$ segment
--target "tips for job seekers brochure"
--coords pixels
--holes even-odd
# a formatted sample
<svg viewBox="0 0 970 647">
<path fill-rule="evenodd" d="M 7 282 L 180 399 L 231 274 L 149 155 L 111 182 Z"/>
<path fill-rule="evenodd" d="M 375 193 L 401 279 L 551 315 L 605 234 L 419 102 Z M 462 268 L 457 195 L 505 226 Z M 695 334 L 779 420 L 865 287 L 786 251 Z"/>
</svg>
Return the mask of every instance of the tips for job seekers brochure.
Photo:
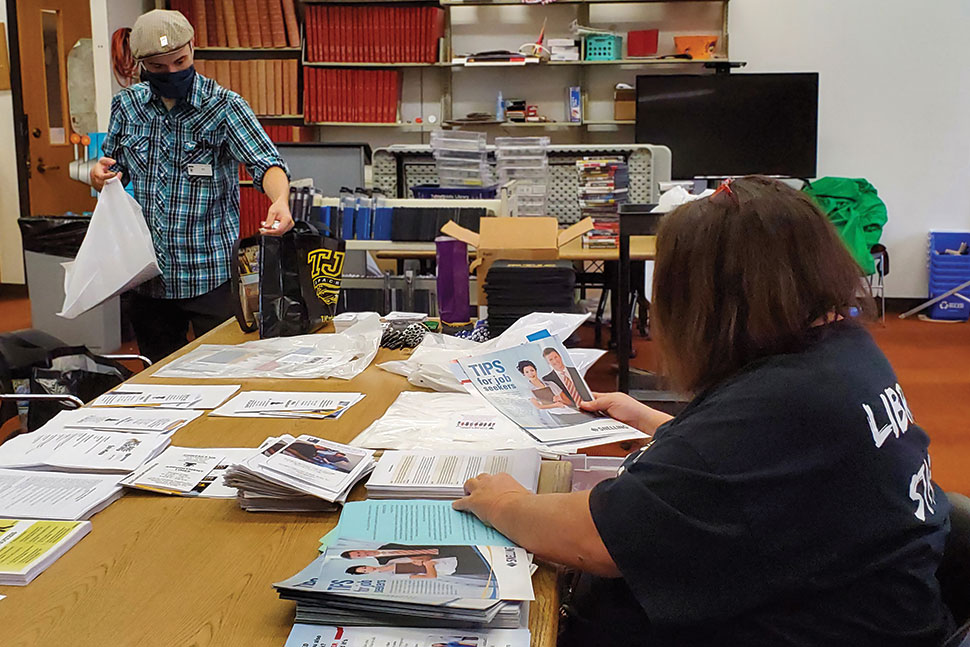
<svg viewBox="0 0 970 647">
<path fill-rule="evenodd" d="M 517 424 L 538 441 L 548 445 L 586 439 L 600 438 L 624 432 L 639 433 L 629 426 L 611 419 L 580 410 L 580 403 L 593 400 L 590 389 L 570 358 L 568 352 L 557 339 L 546 330 L 527 336 L 527 343 L 507 349 L 473 357 L 455 360 L 463 373 L 462 382 L 468 389 L 479 393 L 500 412 Z"/>
</svg>

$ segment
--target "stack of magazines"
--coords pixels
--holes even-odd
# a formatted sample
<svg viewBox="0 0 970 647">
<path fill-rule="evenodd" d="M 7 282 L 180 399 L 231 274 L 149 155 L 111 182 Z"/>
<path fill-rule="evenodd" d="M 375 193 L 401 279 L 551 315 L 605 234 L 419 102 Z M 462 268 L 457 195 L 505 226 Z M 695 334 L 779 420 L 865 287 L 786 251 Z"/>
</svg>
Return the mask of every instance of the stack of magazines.
<svg viewBox="0 0 970 647">
<path fill-rule="evenodd" d="M 456 499 L 464 496 L 464 482 L 482 473 L 496 474 L 502 472 L 510 473 L 525 489 L 535 492 L 538 484 L 541 459 L 537 449 L 520 449 L 507 451 L 477 451 L 444 453 L 390 450 L 384 452 L 366 485 L 368 497 L 372 499 Z"/>
<path fill-rule="evenodd" d="M 253 456 L 230 467 L 224 476 L 225 485 L 237 489 L 237 500 L 242 508 L 251 511 L 323 511 L 336 509 L 336 504 L 345 502 L 354 485 L 372 471 L 375 464 L 372 451 L 356 448 L 308 435 L 295 437 L 285 435 L 267 439 Z"/>
<path fill-rule="evenodd" d="M 579 204 L 583 217 L 592 217 L 594 228 L 583 236 L 583 247 L 588 248 L 614 248 L 618 246 L 619 227 L 618 210 L 619 205 L 628 202 L 629 176 L 628 167 L 623 158 L 595 158 L 585 157 L 575 163 L 579 174 Z"/>
<path fill-rule="evenodd" d="M 534 599 L 531 577 L 534 568 L 531 555 L 470 514 L 454 511 L 448 501 L 365 501 L 346 504 L 336 527 L 322 539 L 322 554 L 302 571 L 275 586 L 281 598 L 297 601 L 296 622 L 320 625 L 383 627 L 458 627 L 480 629 L 515 629 L 524 627 L 529 616 L 526 601 Z"/>
</svg>

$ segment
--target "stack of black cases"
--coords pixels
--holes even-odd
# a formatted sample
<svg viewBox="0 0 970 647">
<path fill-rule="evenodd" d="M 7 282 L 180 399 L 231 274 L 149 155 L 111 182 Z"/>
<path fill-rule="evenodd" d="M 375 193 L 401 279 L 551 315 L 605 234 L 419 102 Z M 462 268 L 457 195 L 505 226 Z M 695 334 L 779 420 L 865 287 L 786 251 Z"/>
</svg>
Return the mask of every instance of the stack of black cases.
<svg viewBox="0 0 970 647">
<path fill-rule="evenodd" d="M 487 275 L 484 288 L 486 293 L 488 309 L 489 335 L 493 337 L 503 332 L 518 319 L 533 312 L 571 312 L 574 308 L 575 271 L 571 262 L 563 260 L 498 260 L 493 263 Z"/>
</svg>

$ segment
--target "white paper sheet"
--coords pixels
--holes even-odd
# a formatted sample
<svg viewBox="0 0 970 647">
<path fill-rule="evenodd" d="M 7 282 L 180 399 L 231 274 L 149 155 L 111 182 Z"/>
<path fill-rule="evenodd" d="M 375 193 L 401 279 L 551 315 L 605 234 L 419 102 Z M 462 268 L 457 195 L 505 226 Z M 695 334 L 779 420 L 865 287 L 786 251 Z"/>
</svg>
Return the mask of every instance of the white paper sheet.
<svg viewBox="0 0 970 647">
<path fill-rule="evenodd" d="M 125 384 L 97 398 L 90 405 L 97 407 L 140 407 L 166 409 L 213 409 L 221 405 L 231 396 L 239 390 L 240 385 L 197 385 Z"/>
<path fill-rule="evenodd" d="M 327 626 L 304 624 L 294 624 L 284 647 L 298 647 L 339 645 L 343 647 L 374 647 L 379 646 L 408 647 L 432 647 L 436 645 L 447 647 L 530 647 L 531 634 L 528 629 L 501 630 L 427 628 Z"/>
<path fill-rule="evenodd" d="M 367 490 L 387 494 L 394 493 L 397 498 L 405 498 L 416 493 L 432 494 L 436 492 L 453 494 L 456 498 L 462 496 L 464 482 L 482 473 L 494 474 L 506 471 L 525 488 L 535 492 L 537 487 L 541 460 L 538 451 L 534 449 L 487 452 L 424 452 L 388 450 L 384 452 L 367 484 Z"/>
<path fill-rule="evenodd" d="M 118 484 L 119 476 L 113 475 L 70 474 L 0 469 L 0 518 L 75 520 L 86 519 L 106 506 L 121 495 L 122 489 Z"/>
<path fill-rule="evenodd" d="M 231 465 L 254 455 L 258 450 L 254 448 L 203 448 L 169 447 L 165 452 L 139 470 L 120 482 L 124 486 L 170 494 L 208 498 L 235 498 L 237 494 L 236 488 L 229 487 L 224 482 L 225 473 Z"/>
<path fill-rule="evenodd" d="M 238 394 L 222 406 L 210 414 L 214 416 L 245 417 L 299 417 L 321 419 L 336 419 L 364 397 L 363 393 L 340 392 L 296 392 L 274 391 L 249 391 Z"/>
</svg>

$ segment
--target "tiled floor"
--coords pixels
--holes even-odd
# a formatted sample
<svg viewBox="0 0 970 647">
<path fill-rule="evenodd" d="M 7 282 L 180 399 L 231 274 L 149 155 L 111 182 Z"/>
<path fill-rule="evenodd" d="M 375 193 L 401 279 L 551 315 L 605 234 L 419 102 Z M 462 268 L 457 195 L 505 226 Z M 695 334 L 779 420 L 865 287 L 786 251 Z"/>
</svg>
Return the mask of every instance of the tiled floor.
<svg viewBox="0 0 970 647">
<path fill-rule="evenodd" d="M 917 422 L 930 434 L 934 477 L 944 488 L 970 494 L 970 323 L 946 324 L 925 322 L 914 319 L 900 320 L 891 313 L 884 324 L 873 324 L 871 332 L 894 366 Z M 30 327 L 29 303 L 23 291 L 0 285 L 0 332 Z M 608 354 L 590 371 L 589 380 L 595 390 L 609 390 L 615 387 L 616 362 L 614 354 Z M 654 369 L 651 342 L 635 337 L 636 358 L 632 362 L 635 367 Z M 592 328 L 583 330 L 583 338 L 592 343 Z M 133 345 L 127 345 L 126 352 L 133 350 Z"/>
</svg>

